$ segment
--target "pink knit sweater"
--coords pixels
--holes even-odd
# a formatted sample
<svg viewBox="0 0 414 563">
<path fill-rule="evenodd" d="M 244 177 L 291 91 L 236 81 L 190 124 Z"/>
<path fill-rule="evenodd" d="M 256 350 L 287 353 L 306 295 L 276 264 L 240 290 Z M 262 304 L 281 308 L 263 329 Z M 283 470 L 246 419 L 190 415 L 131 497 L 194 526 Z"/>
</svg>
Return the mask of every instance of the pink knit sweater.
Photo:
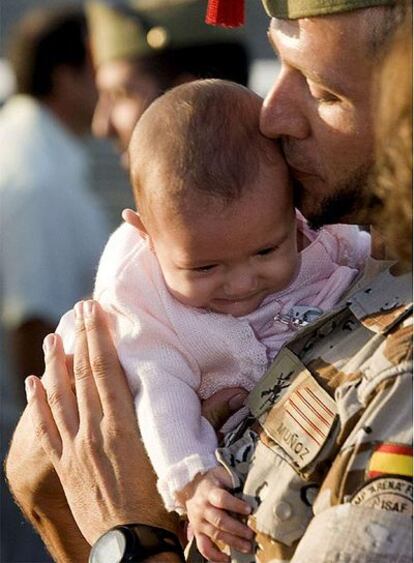
<svg viewBox="0 0 414 563">
<path fill-rule="evenodd" d="M 214 454 L 217 444 L 215 432 L 206 419 L 201 416 L 200 401 L 225 388 L 240 387 L 251 390 L 264 374 L 272 360 L 285 342 L 294 335 L 295 329 L 282 322 L 297 306 L 314 307 L 327 311 L 335 305 L 362 267 L 369 253 L 370 240 L 368 235 L 351 226 L 329 226 L 316 234 L 303 223 L 302 230 L 312 242 L 301 254 L 301 266 L 295 281 L 285 290 L 267 297 L 256 311 L 244 317 L 234 317 L 185 306 L 172 297 L 165 284 L 157 259 L 135 229 L 125 223 L 111 236 L 100 262 L 94 296 L 111 315 L 118 352 L 135 399 L 139 425 L 143 440 L 158 478 L 158 487 L 168 510 L 180 510 L 174 495 L 198 474 L 218 464 Z M 73 349 L 73 325 L 69 314 L 62 319 L 59 329 L 64 338 L 66 351 Z"/>
</svg>

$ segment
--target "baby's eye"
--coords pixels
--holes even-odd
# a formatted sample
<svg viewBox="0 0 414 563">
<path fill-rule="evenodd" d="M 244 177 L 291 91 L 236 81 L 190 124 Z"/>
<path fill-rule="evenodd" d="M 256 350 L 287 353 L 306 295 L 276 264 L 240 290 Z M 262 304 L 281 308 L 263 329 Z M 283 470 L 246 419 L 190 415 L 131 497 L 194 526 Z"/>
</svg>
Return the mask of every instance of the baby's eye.
<svg viewBox="0 0 414 563">
<path fill-rule="evenodd" d="M 265 248 L 257 252 L 257 255 L 261 256 L 265 256 L 270 254 L 276 250 L 277 248 L 277 246 L 275 246 L 271 247 Z"/>
<path fill-rule="evenodd" d="M 207 265 L 195 268 L 192 268 L 192 271 L 197 272 L 208 272 L 215 268 L 217 266 L 214 264 L 210 264 L 212 265 Z"/>
</svg>

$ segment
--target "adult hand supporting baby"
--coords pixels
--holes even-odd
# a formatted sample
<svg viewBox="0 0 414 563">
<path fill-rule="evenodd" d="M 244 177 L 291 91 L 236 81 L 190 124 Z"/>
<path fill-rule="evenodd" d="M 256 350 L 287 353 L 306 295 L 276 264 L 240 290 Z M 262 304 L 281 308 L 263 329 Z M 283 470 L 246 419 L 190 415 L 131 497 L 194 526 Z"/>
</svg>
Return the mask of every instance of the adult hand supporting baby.
<svg viewBox="0 0 414 563">
<path fill-rule="evenodd" d="M 115 525 L 136 522 L 158 526 L 177 532 L 177 520 L 175 516 L 166 512 L 156 489 L 156 482 L 154 474 L 141 442 L 130 392 L 101 309 L 97 303 L 90 301 L 76 306 L 76 342 L 73 369 L 76 394 L 72 390 L 71 372 L 68 368 L 61 340 L 58 335 L 49 335 L 45 340 L 45 353 L 46 371 L 42 381 L 32 375 L 27 380 L 27 390 L 29 409 L 36 433 L 47 455 L 52 462 L 64 489 L 69 506 L 82 533 L 91 545 L 99 536 Z M 172 553 L 170 561 L 178 560 Z M 142 490 L 147 494 L 143 499 Z"/>
</svg>

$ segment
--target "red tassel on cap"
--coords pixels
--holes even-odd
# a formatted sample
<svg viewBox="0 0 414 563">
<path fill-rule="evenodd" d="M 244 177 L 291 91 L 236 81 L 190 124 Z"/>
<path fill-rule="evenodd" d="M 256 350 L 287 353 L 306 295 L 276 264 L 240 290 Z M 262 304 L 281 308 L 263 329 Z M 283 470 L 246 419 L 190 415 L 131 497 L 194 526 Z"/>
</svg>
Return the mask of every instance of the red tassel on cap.
<svg viewBox="0 0 414 563">
<path fill-rule="evenodd" d="M 208 24 L 216 25 L 226 27 L 238 27 L 244 24 L 244 0 L 209 0 L 205 22 Z"/>
</svg>

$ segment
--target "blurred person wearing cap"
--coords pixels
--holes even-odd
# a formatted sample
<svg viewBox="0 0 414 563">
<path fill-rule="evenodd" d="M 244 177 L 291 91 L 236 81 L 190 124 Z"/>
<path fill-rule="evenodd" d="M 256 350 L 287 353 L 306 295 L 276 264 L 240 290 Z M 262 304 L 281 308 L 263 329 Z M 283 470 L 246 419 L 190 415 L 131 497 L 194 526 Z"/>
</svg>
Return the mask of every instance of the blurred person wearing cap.
<svg viewBox="0 0 414 563">
<path fill-rule="evenodd" d="M 96 99 L 93 71 L 87 51 L 85 15 L 81 11 L 61 8 L 57 10 L 40 9 L 28 12 L 12 31 L 8 54 L 11 68 L 14 73 L 16 94 L 7 100 L 0 113 L 0 328 L 2 344 L 2 374 L 0 383 L 2 411 L 1 427 L 2 459 L 14 425 L 24 405 L 24 377 L 43 368 L 42 340 L 55 327 L 61 314 L 73 301 L 91 294 L 98 259 L 109 232 L 101 204 L 90 189 L 88 156 L 84 138 L 89 133 Z M 22 516 L 13 513 L 8 497 L 2 495 L 1 559 L 9 561 L 22 560 L 45 560 L 45 552 L 40 554 L 20 523 Z"/>
<path fill-rule="evenodd" d="M 397 259 L 406 255 L 398 250 L 387 264 L 379 255 L 377 244 L 369 267 L 343 305 L 303 330 L 280 353 L 269 372 L 247 400 L 252 416 L 237 433 L 229 436 L 219 454 L 232 476 L 240 495 L 252 505 L 253 512 L 247 521 L 256 533 L 254 556 L 232 553 L 233 561 L 328 561 L 344 558 L 357 562 L 411 560 L 412 462 L 412 295 L 410 266 Z M 411 18 L 411 9 L 403 3 L 384 0 L 264 0 L 271 19 L 269 36 L 282 61 L 282 70 L 263 106 L 261 127 L 264 134 L 280 140 L 295 179 L 298 205 L 315 224 L 343 221 L 375 223 L 381 204 L 370 189 L 375 161 L 375 115 L 378 105 L 378 71 L 390 40 L 403 18 Z M 104 533 L 93 549 L 94 558 L 119 539 L 122 553 L 134 537 L 135 560 L 179 561 L 173 540 L 158 530 L 163 527 L 134 494 L 136 461 L 142 454 L 117 432 L 111 409 L 123 407 L 124 426 L 134 427 L 131 401 L 99 307 L 95 311 L 80 325 L 74 375 L 79 380 L 77 405 L 59 382 L 68 372 L 60 346 L 47 351 L 45 381 L 47 392 L 63 392 L 59 408 L 52 402 L 50 411 L 42 385 L 32 377 L 28 382 L 29 409 L 47 452 L 61 480 L 77 524 L 85 535 Z M 38 524 L 51 542 L 63 536 L 63 519 L 56 508 L 48 512 L 45 499 L 31 496 L 32 484 L 19 497 L 25 508 L 41 514 Z M 24 485 L 16 459 L 25 449 L 24 432 L 31 424 L 23 418 L 9 468 L 15 490 Z M 104 410 L 98 424 L 89 414 L 97 395 Z M 81 438 L 84 426 L 94 437 L 94 444 Z M 411 50 L 411 27 L 403 48 Z M 394 116 L 396 125 L 401 120 L 397 104 Z"/>
<path fill-rule="evenodd" d="M 87 4 L 87 10 L 92 52 L 96 73 L 96 82 L 99 96 L 93 120 L 94 136 L 113 139 L 120 153 L 123 165 L 127 168 L 127 149 L 134 126 L 145 109 L 153 100 L 169 88 L 199 78 L 221 78 L 247 85 L 249 58 L 243 32 L 239 30 L 229 31 L 205 25 L 204 19 L 206 4 L 203 0 L 131 0 L 127 2 L 102 2 L 92 1 Z"/>
</svg>

